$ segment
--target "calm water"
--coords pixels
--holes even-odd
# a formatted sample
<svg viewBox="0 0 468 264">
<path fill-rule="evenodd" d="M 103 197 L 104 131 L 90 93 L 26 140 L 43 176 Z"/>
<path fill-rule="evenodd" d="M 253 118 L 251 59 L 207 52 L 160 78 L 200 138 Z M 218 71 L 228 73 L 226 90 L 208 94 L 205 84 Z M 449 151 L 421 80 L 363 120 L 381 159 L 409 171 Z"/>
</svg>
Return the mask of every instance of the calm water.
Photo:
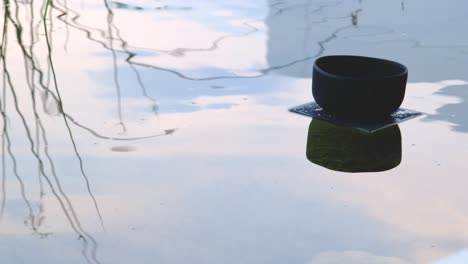
<svg viewBox="0 0 468 264">
<path fill-rule="evenodd" d="M 169 264 L 202 263 L 301 263 L 305 264 L 360 263 L 467 263 L 468 233 L 468 157 L 468 71 L 467 2 L 462 0 L 363 1 L 251 0 L 222 1 L 208 0 L 148 0 L 134 1 L 56 0 L 47 11 L 47 20 L 43 24 L 44 2 L 15 0 L 4 2 L 1 8 L 2 49 L 1 54 L 2 163 L 0 201 L 0 263 L 74 264 L 79 263 L 165 263 Z M 403 123 L 373 140 L 393 143 L 384 152 L 376 150 L 368 156 L 346 138 L 353 133 L 287 112 L 289 107 L 311 101 L 311 65 L 316 57 L 327 54 L 359 54 L 396 60 L 408 66 L 410 75 L 403 107 L 424 112 L 424 116 Z M 340 172 L 350 155 L 342 155 L 343 151 L 363 158 L 361 165 L 378 164 L 389 170 L 383 172 L 353 173 Z M 316 147 L 315 138 L 322 138 L 326 144 Z"/>
</svg>

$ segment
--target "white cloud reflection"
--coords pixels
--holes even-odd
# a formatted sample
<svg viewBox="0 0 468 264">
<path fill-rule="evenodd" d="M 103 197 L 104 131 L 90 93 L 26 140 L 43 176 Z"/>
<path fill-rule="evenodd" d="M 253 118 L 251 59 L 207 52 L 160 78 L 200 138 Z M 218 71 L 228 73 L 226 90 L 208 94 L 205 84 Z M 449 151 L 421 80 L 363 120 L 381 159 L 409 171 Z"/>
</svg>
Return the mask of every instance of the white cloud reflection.
<svg viewBox="0 0 468 264">
<path fill-rule="evenodd" d="M 168 263 L 272 263 L 384 263 L 388 264 L 426 263 L 458 250 L 468 242 L 468 208 L 465 202 L 468 181 L 461 172 L 468 170 L 464 155 L 468 146 L 467 134 L 450 132 L 450 122 L 422 122 L 418 119 L 401 124 L 403 139 L 403 160 L 400 166 L 384 173 L 346 175 L 314 166 L 304 157 L 309 119 L 288 113 L 287 108 L 311 100 L 310 81 L 268 76 L 258 82 L 225 80 L 221 83 L 238 87 L 235 91 L 212 93 L 201 83 L 187 82 L 183 86 L 200 87 L 200 92 L 185 97 L 157 98 L 179 106 L 191 106 L 191 111 L 160 112 L 157 116 L 149 110 L 150 102 L 143 97 L 123 96 L 121 103 L 127 132 L 123 133 L 118 123 L 116 90 L 112 80 L 112 62 L 109 51 L 101 57 L 102 48 L 77 34 L 71 34 L 68 50 L 63 50 L 64 36 L 55 38 L 54 56 L 65 109 L 79 123 L 109 138 L 146 137 L 177 128 L 174 134 L 149 139 L 124 141 L 98 138 L 71 123 L 72 130 L 94 192 L 103 214 L 107 232 L 103 232 L 79 170 L 79 165 L 63 122 L 59 117 L 40 113 L 49 139 L 48 146 L 56 163 L 61 182 L 84 228 L 100 241 L 99 257 L 106 263 L 153 263 L 155 259 Z M 244 33 L 250 29 L 239 22 L 244 19 L 235 12 L 221 25 L 212 22 L 198 23 L 185 13 L 169 12 L 156 16 L 145 13 L 132 14 L 118 10 L 116 21 L 122 35 L 131 41 L 129 45 L 169 50 L 173 52 L 140 56 L 137 60 L 189 72 L 209 68 L 248 75 L 257 74 L 258 68 L 267 67 L 267 30 L 263 22 L 253 22 L 260 31 L 249 36 L 228 38 L 214 51 L 183 52 L 184 46 L 203 50 L 219 37 Z M 81 263 L 80 245 L 56 199 L 46 188 L 44 231 L 54 233 L 43 241 L 30 234 L 30 229 L 21 222 L 28 215 L 24 209 L 7 211 L 2 223 L 3 245 L 19 245 L 27 254 L 21 258 L 5 246 L 0 249 L 9 261 L 31 263 L 35 255 L 43 256 L 43 263 L 64 263 L 63 258 L 72 258 L 66 263 Z M 467 81 L 451 80 L 431 83 L 409 83 L 404 107 L 433 114 L 443 105 L 462 102 L 460 97 L 433 94 L 451 85 L 466 85 Z M 30 200 L 38 204 L 37 165 L 13 105 L 8 104 L 14 151 L 21 163 L 20 175 L 24 177 Z M 14 65 L 22 109 L 31 109 L 30 93 L 21 75 L 22 64 Z M 20 208 L 21 196 L 17 181 L 9 175 L 7 208 Z M 86 13 L 79 21 L 101 28 L 106 28 L 105 10 L 97 9 Z M 177 77 L 173 76 L 152 90 L 156 95 L 159 89 L 172 90 Z M 131 152 L 112 152 L 116 147 L 136 149 Z M 31 111 L 25 110 L 32 129 L 34 121 Z M 92 76 L 92 72 L 105 75 L 105 82 Z M 247 18 L 254 20 L 264 15 L 259 11 Z M 126 84 L 121 91 L 131 91 L 134 84 Z M 220 16 L 219 7 L 215 5 L 210 10 Z M 118 64 L 121 69 L 129 66 L 120 60 Z M 256 89 L 266 89 L 261 93 L 250 92 Z M 146 26 L 135 31 L 135 24 Z M 378 255 L 379 250 L 390 253 Z"/>
<path fill-rule="evenodd" d="M 368 252 L 356 251 L 345 251 L 343 252 L 324 252 L 313 258 L 308 264 L 344 264 L 342 263 L 351 264 L 408 264 L 410 263 L 400 258 L 380 256 L 374 255 Z"/>
</svg>

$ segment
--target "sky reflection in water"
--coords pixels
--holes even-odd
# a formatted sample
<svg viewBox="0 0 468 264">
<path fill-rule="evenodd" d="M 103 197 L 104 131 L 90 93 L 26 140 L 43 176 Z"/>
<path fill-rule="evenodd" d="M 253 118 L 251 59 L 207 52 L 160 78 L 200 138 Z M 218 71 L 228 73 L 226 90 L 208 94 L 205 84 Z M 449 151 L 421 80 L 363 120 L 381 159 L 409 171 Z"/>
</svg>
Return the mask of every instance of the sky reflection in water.
<svg viewBox="0 0 468 264">
<path fill-rule="evenodd" d="M 2 7 L 2 143 L 2 170 L 0 260 L 4 263 L 356 263 L 428 263 L 462 251 L 468 241 L 468 208 L 465 203 L 467 135 L 466 104 L 468 37 L 464 32 L 466 3 L 461 0 L 442 5 L 439 1 L 336 1 L 263 1 L 138 1 L 120 2 L 104 1 L 52 2 L 45 24 L 41 19 L 45 3 L 14 2 Z M 326 169 L 309 162 L 305 153 L 310 120 L 287 112 L 288 107 L 311 101 L 311 66 L 315 57 L 327 54 L 355 54 L 382 57 L 402 62 L 411 70 L 404 107 L 426 112 L 426 116 L 399 125 L 401 145 L 398 167 L 380 173 L 346 174 Z"/>
</svg>

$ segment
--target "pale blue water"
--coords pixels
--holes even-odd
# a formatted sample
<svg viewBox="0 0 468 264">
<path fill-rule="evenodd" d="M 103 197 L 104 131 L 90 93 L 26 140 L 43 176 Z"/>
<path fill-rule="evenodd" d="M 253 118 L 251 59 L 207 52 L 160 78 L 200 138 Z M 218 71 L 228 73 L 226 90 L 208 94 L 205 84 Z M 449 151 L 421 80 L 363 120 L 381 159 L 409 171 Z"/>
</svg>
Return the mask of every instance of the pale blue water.
<svg viewBox="0 0 468 264">
<path fill-rule="evenodd" d="M 0 263 L 142 263 L 234 263 L 393 263 L 464 263 L 468 241 L 467 169 L 468 127 L 467 111 L 468 65 L 467 3 L 463 1 L 296 1 L 292 0 L 246 1 L 103 1 L 53 1 L 46 24 L 42 24 L 44 2 L 12 1 L 2 5 L 2 52 L 1 67 L 2 137 L 0 251 Z M 311 101 L 311 75 L 314 58 L 328 54 L 353 54 L 379 57 L 398 61 L 409 67 L 409 81 L 403 107 L 423 112 L 424 116 L 399 124 L 401 135 L 401 164 L 385 172 L 351 174 L 330 170 L 309 161 L 306 156 L 310 119 L 290 113 L 286 109 Z"/>
</svg>

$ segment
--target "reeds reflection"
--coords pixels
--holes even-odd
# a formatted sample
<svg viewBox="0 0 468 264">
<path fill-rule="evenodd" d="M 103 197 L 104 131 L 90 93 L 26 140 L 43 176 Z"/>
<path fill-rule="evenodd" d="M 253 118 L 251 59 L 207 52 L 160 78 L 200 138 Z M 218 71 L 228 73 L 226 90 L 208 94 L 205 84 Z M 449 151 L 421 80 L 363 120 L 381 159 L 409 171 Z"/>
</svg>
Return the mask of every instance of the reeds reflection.
<svg viewBox="0 0 468 264">
<path fill-rule="evenodd" d="M 34 2 L 4 1 L 2 8 L 0 55 L 1 81 L 2 89 L 0 98 L 2 147 L 0 201 L 0 221 L 4 220 L 8 213 L 6 205 L 15 186 L 11 186 L 10 174 L 16 182 L 27 213 L 23 222 L 35 234 L 45 238 L 51 234 L 44 225 L 47 214 L 43 202 L 47 196 L 54 198 L 71 229 L 79 239 L 82 246 L 81 252 L 87 263 L 100 263 L 97 256 L 98 242 L 82 224 L 74 204 L 62 182 L 65 175 L 58 170 L 57 159 L 50 148 L 51 132 L 52 128 L 47 127 L 43 121 L 44 115 L 58 117 L 57 122 L 59 126 L 63 126 L 70 153 L 78 165 L 74 168 L 80 176 L 104 232 L 105 231 L 104 218 L 101 213 L 98 201 L 93 191 L 91 178 L 87 171 L 78 143 L 75 138 L 74 129 L 80 129 L 99 139 L 117 141 L 128 141 L 141 140 L 173 134 L 177 129 L 167 129 L 161 132 L 139 137 L 122 137 L 108 136 L 80 123 L 69 113 L 61 94 L 61 88 L 54 62 L 54 49 L 53 40 L 55 23 L 62 23 L 66 26 L 65 51 L 69 37 L 69 28 L 86 32 L 89 40 L 95 41 L 86 27 L 78 25 L 79 13 L 69 9 L 67 2 L 54 1 Z M 117 112 L 119 123 L 125 133 L 125 126 L 121 99 L 116 52 L 114 42 L 130 57 L 135 56 L 126 49 L 126 41 L 121 38 L 118 28 L 113 23 L 111 6 L 104 0 L 104 6 L 107 11 L 107 29 L 93 29 L 100 33 L 102 40 L 96 40 L 112 53 L 112 64 L 114 68 L 114 86 L 117 92 Z M 134 65 L 129 64 L 135 74 L 137 83 L 140 87 L 143 96 L 151 102 L 153 112 L 157 115 L 158 107 L 157 99 L 149 95 L 138 71 Z M 25 144 L 30 164 L 21 165 L 19 161 L 19 149 Z M 21 166 L 36 169 L 34 180 L 22 170 Z M 18 61 L 24 66 L 18 68 Z M 70 19 L 67 14 L 73 15 Z M 22 151 L 21 158 L 25 155 Z"/>
<path fill-rule="evenodd" d="M 38 28 L 33 26 L 35 10 L 32 3 L 4 2 L 4 15 L 0 59 L 2 70 L 2 96 L 1 105 L 3 125 L 2 142 L 2 217 L 4 214 L 6 197 L 6 190 L 10 188 L 6 187 L 7 167 L 6 156 L 10 157 L 12 164 L 12 172 L 20 187 L 21 196 L 29 213 L 25 222 L 35 234 L 45 237 L 50 233 L 43 232 L 42 224 L 45 217 L 44 208 L 42 202 L 45 195 L 49 191 L 59 204 L 63 214 L 71 227 L 81 241 L 82 245 L 82 254 L 88 263 L 100 263 L 97 258 L 98 243 L 83 227 L 71 200 L 64 190 L 60 181 L 61 176 L 56 172 L 54 159 L 49 151 L 47 130 L 42 122 L 37 99 L 38 92 L 52 95 L 53 93 L 48 87 L 48 81 L 44 82 L 44 76 L 47 76 L 47 81 L 52 79 L 55 90 L 55 96 L 59 111 L 69 132 L 69 137 L 74 153 L 79 161 L 81 173 L 88 189 L 89 194 L 93 202 L 102 225 L 103 225 L 102 217 L 95 197 L 91 190 L 89 179 L 83 168 L 83 161 L 78 151 L 73 134 L 68 123 L 67 118 L 63 111 L 63 103 L 61 99 L 52 58 L 51 40 L 49 36 L 52 31 L 52 24 L 47 24 L 45 19 L 41 20 L 45 34 L 47 60 L 44 64 L 48 65 L 47 71 L 41 69 L 34 53 L 34 47 L 37 34 L 33 31 Z M 37 165 L 39 186 L 39 204 L 37 210 L 33 205 L 31 196 L 25 183 L 19 169 L 10 134 L 10 122 L 16 122 L 18 119 L 26 137 L 26 141 L 33 159 Z M 21 58 L 24 62 L 24 74 L 22 78 L 17 75 L 17 71 L 11 69 L 9 61 L 13 56 L 9 54 L 11 49 L 20 51 Z M 20 94 L 25 83 L 19 82 L 23 78 L 29 91 L 29 99 Z M 20 8 L 29 13 L 29 21 L 25 22 L 19 15 Z M 16 41 L 9 41 L 9 34 L 14 34 Z M 25 105 L 24 100 L 31 103 Z M 49 189 L 44 188 L 44 182 Z M 47 10 L 44 6 L 41 10 Z M 11 103 L 12 107 L 8 107 Z"/>
<path fill-rule="evenodd" d="M 335 125 L 331 123 L 313 118 L 309 126 L 306 154 L 308 160 L 313 163 L 332 170 L 344 172 L 377 172 L 389 170 L 398 166 L 401 162 L 402 154 L 401 134 L 398 125 L 394 125 L 390 127 L 372 133 L 368 133 L 352 128 Z"/>
</svg>

